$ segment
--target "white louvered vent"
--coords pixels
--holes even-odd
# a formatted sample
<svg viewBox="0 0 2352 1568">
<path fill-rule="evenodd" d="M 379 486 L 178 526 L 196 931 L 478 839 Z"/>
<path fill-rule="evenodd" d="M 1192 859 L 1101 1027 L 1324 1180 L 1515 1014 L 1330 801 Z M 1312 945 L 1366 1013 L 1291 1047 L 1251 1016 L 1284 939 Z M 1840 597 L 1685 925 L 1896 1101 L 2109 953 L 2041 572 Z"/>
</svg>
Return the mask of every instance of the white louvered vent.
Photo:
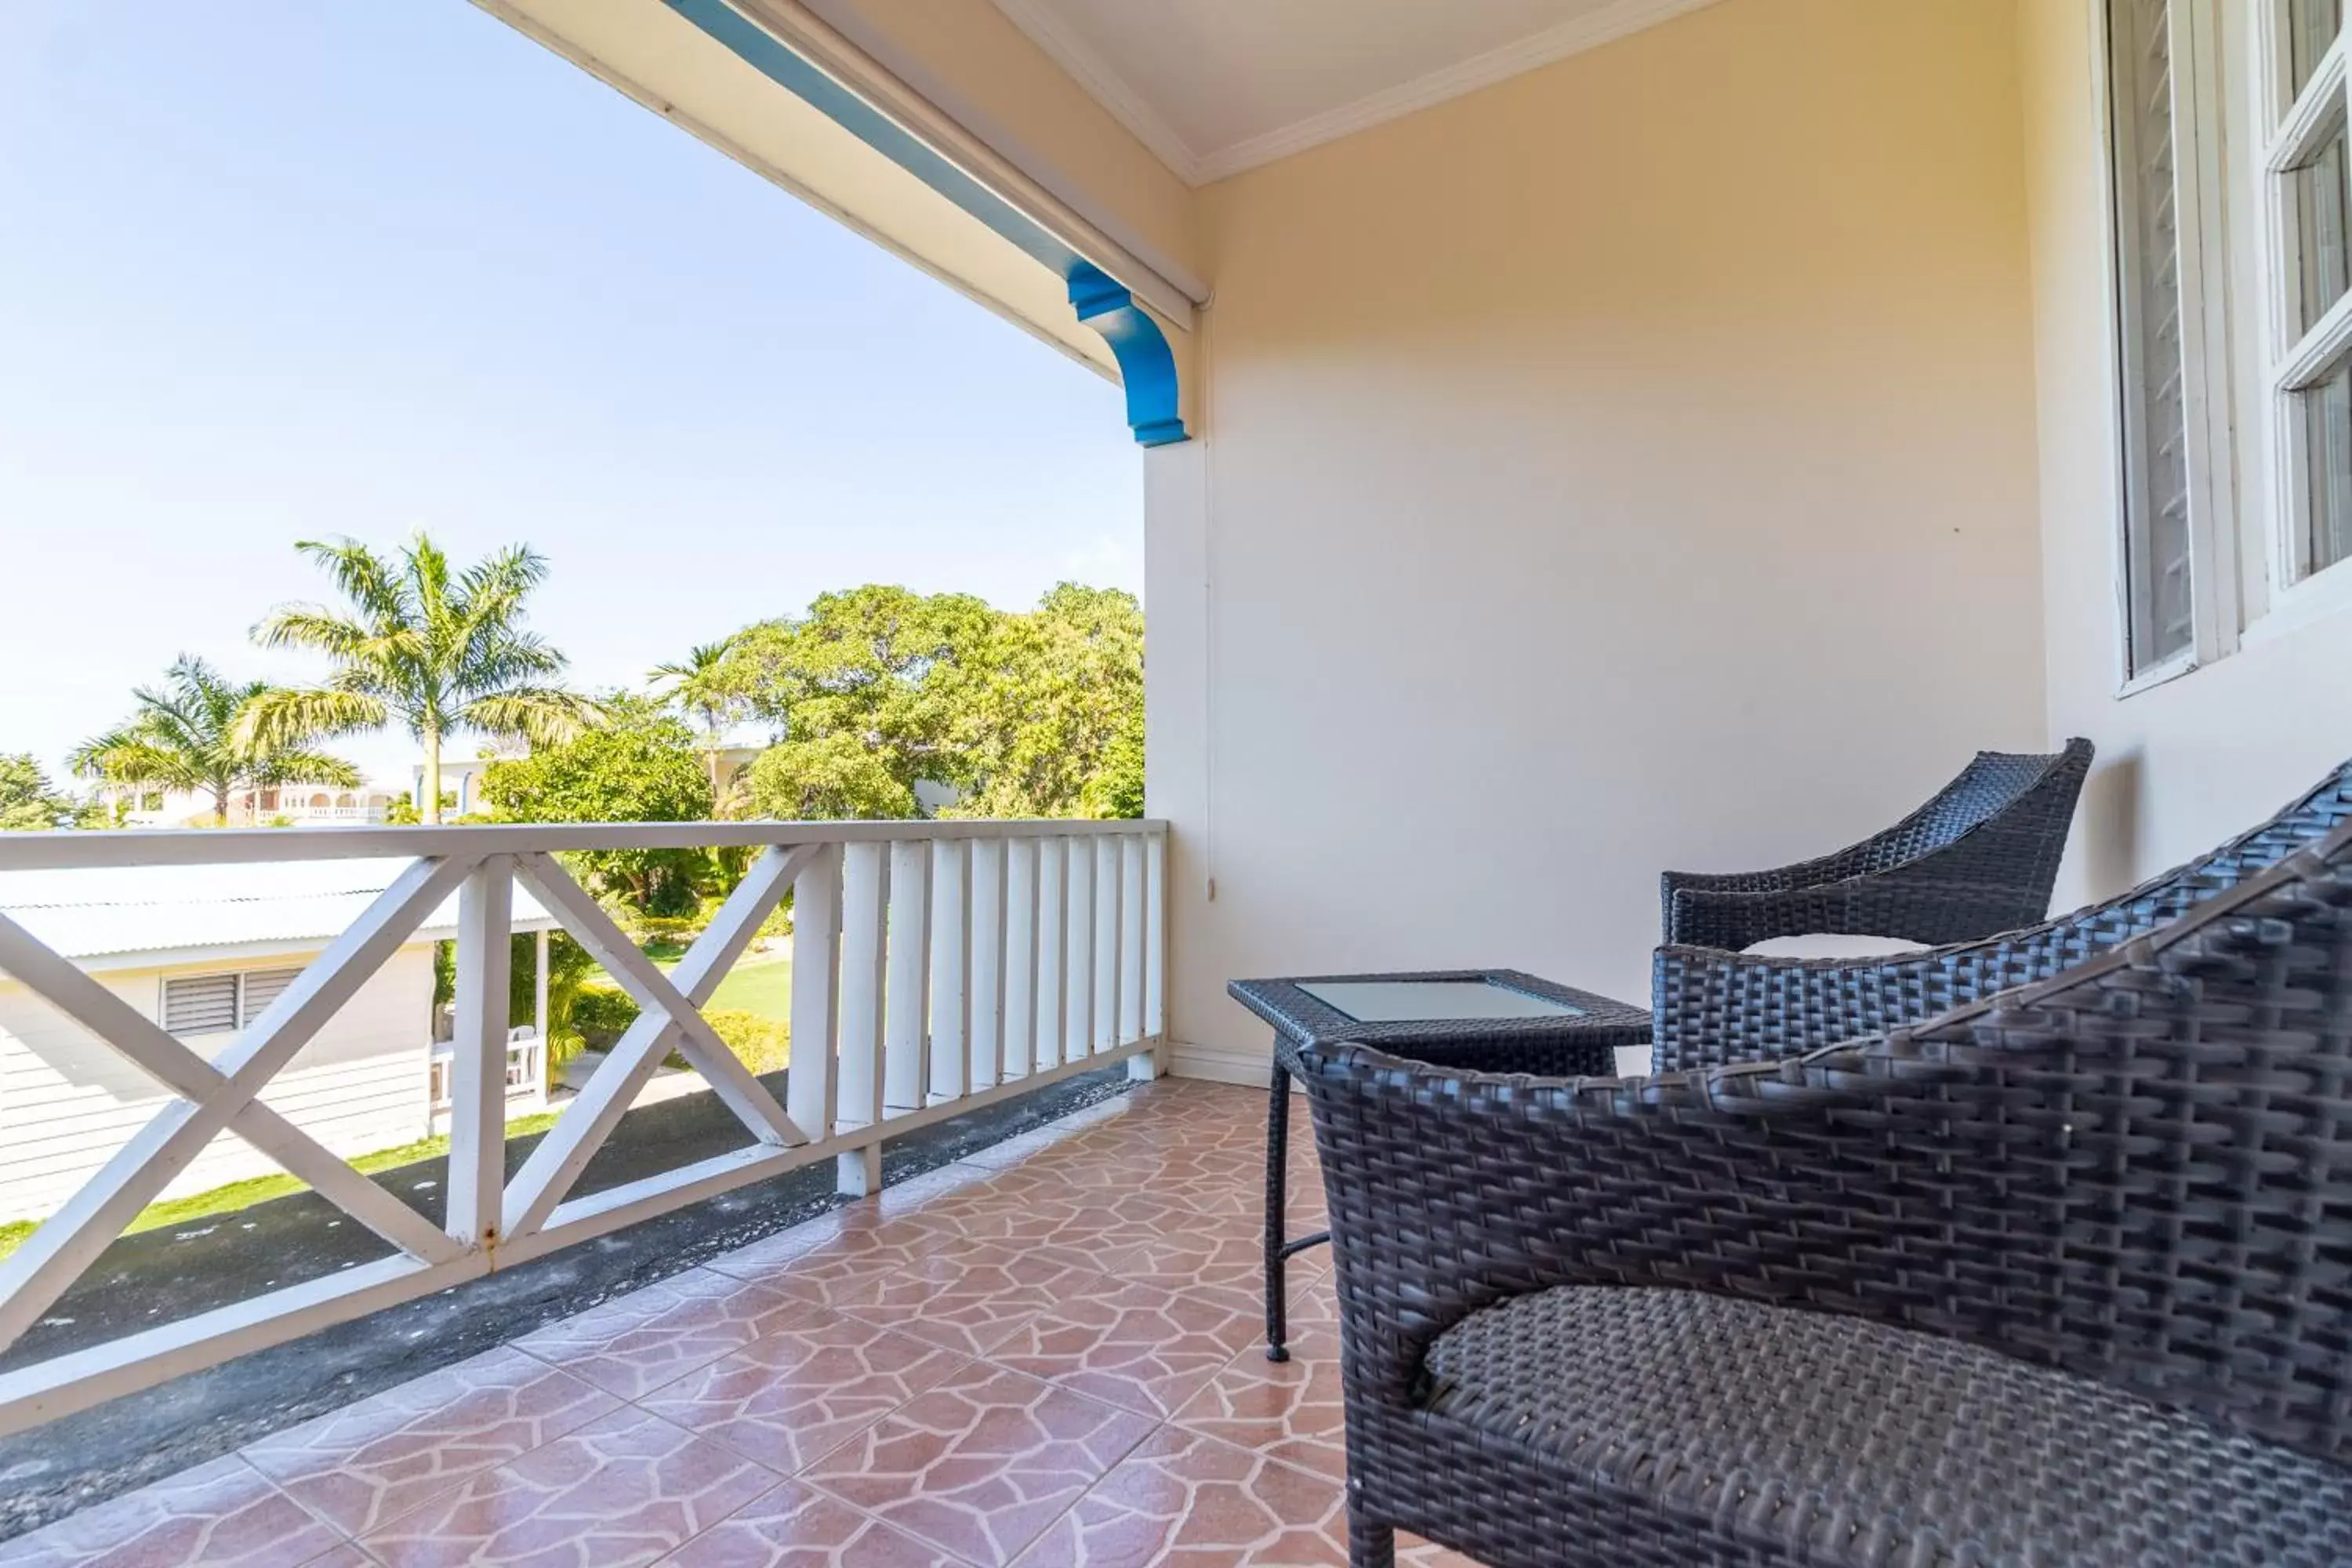
<svg viewBox="0 0 2352 1568">
<path fill-rule="evenodd" d="M 164 982 L 163 1020 L 166 1031 L 183 1037 L 233 1032 L 238 1027 L 238 976 L 231 973 L 169 978 Z"/>
<path fill-rule="evenodd" d="M 296 968 L 247 972 L 241 976 L 243 985 L 242 1023 L 247 1027 L 299 976 L 301 970 Z"/>
</svg>

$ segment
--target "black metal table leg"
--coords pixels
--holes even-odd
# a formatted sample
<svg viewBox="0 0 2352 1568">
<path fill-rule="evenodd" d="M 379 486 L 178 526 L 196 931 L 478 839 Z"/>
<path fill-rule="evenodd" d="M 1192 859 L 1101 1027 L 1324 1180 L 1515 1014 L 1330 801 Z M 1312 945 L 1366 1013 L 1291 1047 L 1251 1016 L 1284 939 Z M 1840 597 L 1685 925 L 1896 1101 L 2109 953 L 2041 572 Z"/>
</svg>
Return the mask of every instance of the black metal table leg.
<svg viewBox="0 0 2352 1568">
<path fill-rule="evenodd" d="M 1267 1126 L 1265 1251 L 1267 1360 L 1277 1363 L 1286 1361 L 1286 1294 L 1285 1238 L 1289 1073 L 1282 1062 L 1278 1039 L 1272 1066 Z"/>
<path fill-rule="evenodd" d="M 1265 1241 L 1265 1310 L 1269 1361 L 1280 1363 L 1290 1359 L 1286 1345 L 1286 1259 L 1301 1251 L 1328 1242 L 1331 1235 L 1328 1229 L 1293 1239 L 1286 1237 L 1288 1109 L 1291 1093 L 1291 1076 L 1282 1058 L 1281 1043 L 1278 1037 L 1271 1076 L 1268 1117 Z"/>
</svg>

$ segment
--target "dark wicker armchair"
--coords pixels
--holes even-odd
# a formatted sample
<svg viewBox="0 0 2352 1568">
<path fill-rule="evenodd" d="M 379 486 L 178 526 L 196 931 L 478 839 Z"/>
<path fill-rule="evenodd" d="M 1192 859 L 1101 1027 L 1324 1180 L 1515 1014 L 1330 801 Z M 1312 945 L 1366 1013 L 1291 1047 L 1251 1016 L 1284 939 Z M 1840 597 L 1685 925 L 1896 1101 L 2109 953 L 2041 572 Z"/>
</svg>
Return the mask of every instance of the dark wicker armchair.
<svg viewBox="0 0 2352 1568">
<path fill-rule="evenodd" d="M 2148 935 L 2053 977 L 1892 1034 L 1785 1060 L 1632 1081 L 1488 1077 L 1410 1064 L 1351 1045 L 1303 1053 L 1331 1211 L 1341 1317 L 1352 1563 L 1386 1568 L 1403 1528 L 1507 1568 L 1699 1563 L 2342 1563 L 2352 1561 L 2352 828 L 2344 828 Z"/>
<path fill-rule="evenodd" d="M 1667 1072 L 1791 1054 L 1898 1027 L 2062 971 L 2166 924 L 2352 821 L 2352 762 L 2347 762 L 2273 817 L 2243 836 L 2113 900 L 1985 940 L 1882 960 L 1800 960 L 1684 946 L 1663 946 L 1654 957 L 1653 1069 Z"/>
<path fill-rule="evenodd" d="M 2058 754 L 1980 753 L 1954 781 L 1905 820 L 1876 836 L 1824 858 L 1771 870 L 1724 875 L 1665 872 L 1662 879 L 1662 915 L 1665 942 L 1738 951 L 1773 938 L 1820 933 L 1879 936 L 1930 943 L 1972 941 L 2043 919 L 2094 749 L 2087 740 L 2074 739 Z"/>
</svg>

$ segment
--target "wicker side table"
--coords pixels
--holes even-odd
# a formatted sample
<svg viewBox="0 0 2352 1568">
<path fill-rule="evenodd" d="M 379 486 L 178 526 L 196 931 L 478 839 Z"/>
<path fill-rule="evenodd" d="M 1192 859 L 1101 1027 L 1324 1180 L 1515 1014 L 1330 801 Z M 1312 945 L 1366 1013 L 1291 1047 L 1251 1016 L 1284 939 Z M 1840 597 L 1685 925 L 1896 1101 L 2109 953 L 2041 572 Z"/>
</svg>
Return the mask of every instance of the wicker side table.
<svg viewBox="0 0 2352 1568">
<path fill-rule="evenodd" d="M 1399 1056 L 1459 1070 L 1527 1073 L 1548 1077 L 1614 1077 L 1616 1047 L 1651 1042 L 1650 1014 L 1643 1008 L 1511 970 L 1472 970 L 1234 981 L 1228 994 L 1275 1030 L 1268 1111 L 1265 1239 L 1267 1359 L 1286 1362 L 1286 1261 L 1293 1255 L 1330 1239 L 1328 1230 L 1291 1239 L 1286 1234 L 1288 1105 L 1298 1050 L 1346 1041 L 1362 1043 Z"/>
</svg>

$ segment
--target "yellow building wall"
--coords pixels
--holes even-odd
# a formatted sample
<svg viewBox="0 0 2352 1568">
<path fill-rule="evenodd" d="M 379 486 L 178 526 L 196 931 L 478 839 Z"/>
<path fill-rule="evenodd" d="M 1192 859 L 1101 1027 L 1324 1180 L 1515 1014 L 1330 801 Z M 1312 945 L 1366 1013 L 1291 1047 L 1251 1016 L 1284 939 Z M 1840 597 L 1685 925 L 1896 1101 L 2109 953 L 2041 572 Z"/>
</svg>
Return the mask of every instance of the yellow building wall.
<svg viewBox="0 0 2352 1568">
<path fill-rule="evenodd" d="M 1646 996 L 1659 869 L 1759 867 L 1831 848 L 1894 820 L 1983 748 L 2037 749 L 2045 738 L 2032 331 L 2015 15 L 1978 0 L 1730 0 L 1643 34 L 1206 188 L 1202 210 L 1215 302 L 1202 316 L 1206 442 L 1148 459 L 1153 812 L 1175 822 L 1173 1024 L 1193 1071 L 1250 1071 L 1262 1031 L 1221 995 L 1231 976 L 1313 970 L 1509 964 L 1633 998 Z"/>
</svg>

